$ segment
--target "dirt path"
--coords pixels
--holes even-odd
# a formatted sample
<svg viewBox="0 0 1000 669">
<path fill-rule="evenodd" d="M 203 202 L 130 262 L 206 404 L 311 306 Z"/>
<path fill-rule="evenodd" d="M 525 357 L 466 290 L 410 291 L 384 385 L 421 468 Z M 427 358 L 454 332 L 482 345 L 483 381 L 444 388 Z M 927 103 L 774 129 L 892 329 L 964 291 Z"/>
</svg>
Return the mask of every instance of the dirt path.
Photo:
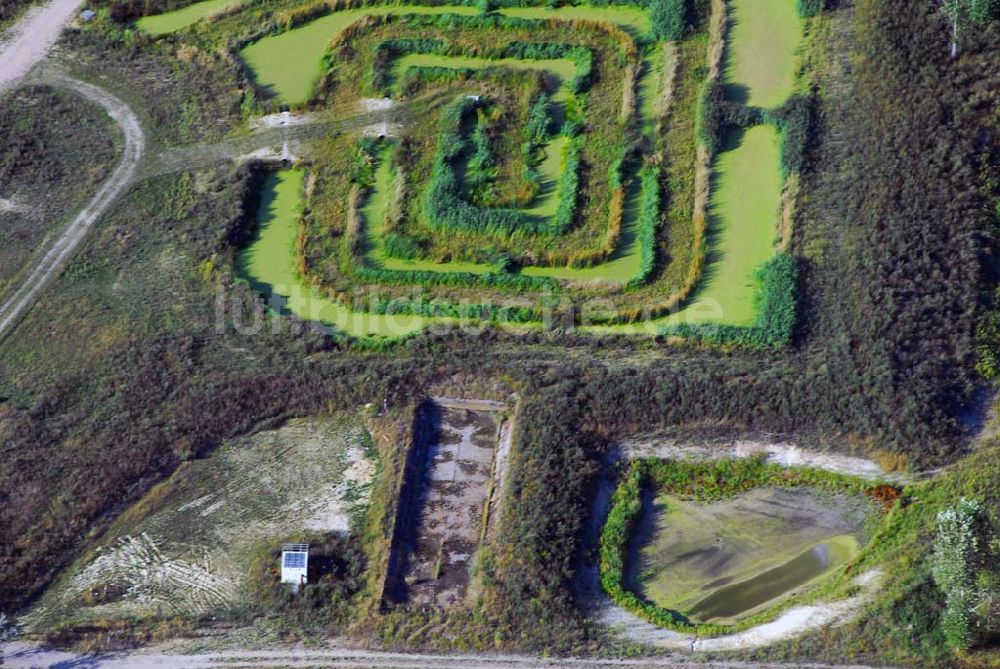
<svg viewBox="0 0 1000 669">
<path fill-rule="evenodd" d="M 137 118 L 123 102 L 98 87 L 58 74 L 46 76 L 46 83 L 71 90 L 102 106 L 123 131 L 124 146 L 120 163 L 87 205 L 49 246 L 47 251 L 37 260 L 26 276 L 10 296 L 0 304 L 0 340 L 13 327 L 21 315 L 30 307 L 41 291 L 59 272 L 99 218 L 123 191 L 134 175 L 142 159 L 145 145 L 145 137 Z M 75 2 L 65 3 L 57 0 L 51 7 L 69 3 L 75 9 Z M 4 65 L 2 77 L 7 75 L 6 61 Z"/>
<path fill-rule="evenodd" d="M 66 24 L 82 4 L 84 0 L 53 0 L 46 5 L 32 9 L 0 39 L 0 92 L 16 83 L 46 55 Z"/>
<path fill-rule="evenodd" d="M 651 437 L 644 439 L 631 440 L 621 444 L 621 450 L 628 458 L 640 458 L 649 457 L 691 460 L 743 459 L 763 454 L 767 462 L 787 467 L 807 467 L 820 469 L 843 475 L 854 476 L 870 480 L 884 480 L 900 483 L 908 483 L 911 477 L 895 473 L 885 474 L 876 462 L 863 458 L 809 450 L 790 443 L 776 443 L 748 440 L 734 440 L 727 445 L 720 444 L 709 446 L 686 444 L 675 441 Z"/>
<path fill-rule="evenodd" d="M 86 667 L 90 669 L 199 669 L 209 667 L 322 667 L 416 669 L 561 669 L 650 669 L 668 667 L 699 669 L 765 669 L 773 667 L 812 669 L 831 669 L 836 666 L 846 669 L 865 669 L 857 665 L 797 664 L 793 665 L 773 663 L 726 661 L 705 662 L 676 657 L 595 660 L 574 658 L 556 659 L 511 655 L 442 655 L 386 652 L 332 648 L 318 649 L 297 648 L 219 652 L 199 654 L 184 654 L 156 649 L 94 657 L 38 648 L 20 643 L 0 644 L 0 654 L 6 667 L 21 669 L 32 667 Z"/>
</svg>

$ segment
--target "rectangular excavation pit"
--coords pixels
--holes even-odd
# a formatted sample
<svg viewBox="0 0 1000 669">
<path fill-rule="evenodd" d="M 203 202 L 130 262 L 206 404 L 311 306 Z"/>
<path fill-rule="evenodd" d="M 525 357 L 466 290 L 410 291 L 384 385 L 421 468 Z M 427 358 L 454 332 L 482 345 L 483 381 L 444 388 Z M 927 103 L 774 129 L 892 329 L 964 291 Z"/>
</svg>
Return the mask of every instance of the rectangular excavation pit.
<svg viewBox="0 0 1000 669">
<path fill-rule="evenodd" d="M 497 402 L 435 398 L 421 404 L 415 415 L 413 439 L 400 498 L 385 598 L 386 605 L 403 604 L 417 608 L 450 608 L 466 601 L 478 549 L 494 522 L 502 483 L 503 467 L 510 438 L 510 425 L 504 416 L 506 405 Z"/>
</svg>

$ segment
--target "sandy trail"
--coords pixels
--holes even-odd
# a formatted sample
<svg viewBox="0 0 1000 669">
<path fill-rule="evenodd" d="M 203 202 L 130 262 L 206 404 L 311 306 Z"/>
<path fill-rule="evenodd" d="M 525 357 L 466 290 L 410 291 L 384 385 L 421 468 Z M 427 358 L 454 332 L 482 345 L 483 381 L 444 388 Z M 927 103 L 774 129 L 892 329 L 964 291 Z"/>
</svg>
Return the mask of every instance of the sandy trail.
<svg viewBox="0 0 1000 669">
<path fill-rule="evenodd" d="M 53 0 L 49 4 L 32 9 L 0 39 L 0 92 L 16 83 L 43 58 L 58 38 L 64 26 L 83 3 L 83 0 Z"/>
<path fill-rule="evenodd" d="M 109 178 L 105 181 L 88 204 L 49 246 L 47 251 L 38 259 L 20 284 L 9 297 L 0 304 L 0 339 L 4 336 L 31 305 L 41 291 L 61 270 L 99 218 L 124 190 L 134 175 L 142 159 L 145 145 L 145 137 L 139 122 L 133 112 L 120 100 L 98 87 L 58 74 L 45 77 L 46 83 L 71 90 L 102 106 L 122 130 L 124 137 L 124 144 L 121 161 Z M 8 74 L 4 63 L 4 72 L 0 74 L 0 79 Z M 60 5 L 61 0 L 56 0 L 55 5 Z M 75 8 L 74 0 L 69 3 Z"/>
<path fill-rule="evenodd" d="M 677 657 L 622 659 L 543 658 L 513 655 L 458 655 L 399 653 L 335 648 L 309 649 L 295 648 L 217 652 L 201 654 L 184 654 L 157 649 L 119 653 L 103 656 L 81 656 L 65 652 L 43 649 L 20 643 L 0 644 L 0 655 L 5 661 L 4 667 L 19 668 L 55 666 L 112 669 L 190 669 L 210 667 L 261 667 L 272 666 L 295 667 L 327 667 L 417 669 L 466 669 L 473 667 L 485 669 L 647 669 L 670 667 L 697 669 L 744 669 L 777 667 L 811 669 L 824 669 L 836 666 L 842 669 L 864 669 L 858 665 L 794 664 L 730 661 L 698 661 Z"/>
</svg>

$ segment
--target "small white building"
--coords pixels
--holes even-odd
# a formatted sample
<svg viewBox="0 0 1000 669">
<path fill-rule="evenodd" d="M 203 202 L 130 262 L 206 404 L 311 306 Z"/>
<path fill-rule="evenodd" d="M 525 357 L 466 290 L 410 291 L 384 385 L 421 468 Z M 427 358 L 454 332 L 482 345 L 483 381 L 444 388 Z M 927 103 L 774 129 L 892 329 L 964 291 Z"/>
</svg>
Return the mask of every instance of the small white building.
<svg viewBox="0 0 1000 669">
<path fill-rule="evenodd" d="M 309 544 L 283 544 L 282 548 L 281 569 L 281 582 L 290 584 L 293 592 L 297 592 L 300 586 L 307 583 Z"/>
</svg>

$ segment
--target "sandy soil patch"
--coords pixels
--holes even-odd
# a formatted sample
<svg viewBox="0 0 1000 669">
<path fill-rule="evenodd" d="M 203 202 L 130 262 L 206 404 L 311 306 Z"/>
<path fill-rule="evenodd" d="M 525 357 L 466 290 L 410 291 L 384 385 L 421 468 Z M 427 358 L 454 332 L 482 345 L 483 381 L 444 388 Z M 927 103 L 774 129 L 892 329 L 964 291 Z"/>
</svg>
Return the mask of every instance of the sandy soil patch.
<svg viewBox="0 0 1000 669">
<path fill-rule="evenodd" d="M 294 419 L 279 429 L 262 432 L 223 444 L 211 457 L 186 463 L 171 478 L 150 492 L 115 523 L 98 549 L 75 564 L 23 620 L 29 628 L 46 625 L 65 619 L 151 614 L 203 614 L 240 601 L 242 583 L 254 553 L 263 545 L 277 543 L 292 533 L 307 531 L 345 531 L 365 510 L 376 471 L 373 448 L 361 423 L 347 415 L 329 419 Z"/>
</svg>

